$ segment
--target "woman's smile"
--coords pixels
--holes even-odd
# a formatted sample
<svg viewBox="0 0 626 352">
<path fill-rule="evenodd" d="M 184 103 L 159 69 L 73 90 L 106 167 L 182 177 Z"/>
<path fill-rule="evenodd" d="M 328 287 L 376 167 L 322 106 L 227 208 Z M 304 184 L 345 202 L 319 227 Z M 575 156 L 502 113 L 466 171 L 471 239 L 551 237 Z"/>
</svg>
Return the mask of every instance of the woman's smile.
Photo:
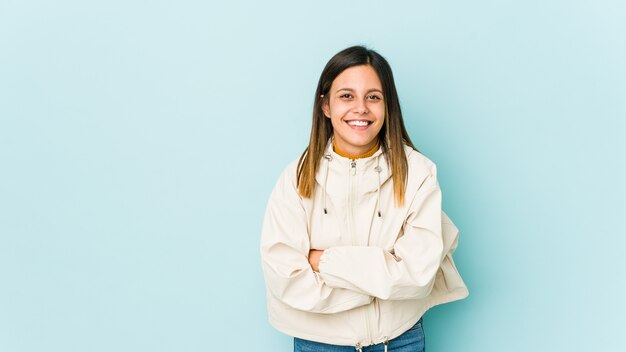
<svg viewBox="0 0 626 352">
<path fill-rule="evenodd" d="M 345 122 L 353 129 L 357 131 L 362 131 L 367 129 L 372 123 L 372 121 L 364 120 L 349 120 Z"/>
</svg>

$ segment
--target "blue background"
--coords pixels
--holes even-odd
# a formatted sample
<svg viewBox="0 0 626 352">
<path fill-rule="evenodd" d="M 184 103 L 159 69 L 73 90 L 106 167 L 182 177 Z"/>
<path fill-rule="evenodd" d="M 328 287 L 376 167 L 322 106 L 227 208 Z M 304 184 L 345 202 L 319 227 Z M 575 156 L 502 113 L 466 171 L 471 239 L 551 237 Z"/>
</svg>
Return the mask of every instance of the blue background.
<svg viewBox="0 0 626 352">
<path fill-rule="evenodd" d="M 267 197 L 284 166 L 299 155 L 307 143 L 315 84 L 325 63 L 336 52 L 352 44 L 365 44 L 385 55 L 393 67 L 408 130 L 418 148 L 438 164 L 445 209 L 463 232 L 455 260 L 470 290 L 470 298 L 429 310 L 425 319 L 428 351 L 624 351 L 624 245 L 626 119 L 626 5 L 621 1 L 314 1 L 234 1 L 228 4 L 199 1 L 0 1 L 0 351 L 290 351 L 292 339 L 273 330 L 267 323 L 263 283 L 258 250 L 261 223 Z"/>
</svg>

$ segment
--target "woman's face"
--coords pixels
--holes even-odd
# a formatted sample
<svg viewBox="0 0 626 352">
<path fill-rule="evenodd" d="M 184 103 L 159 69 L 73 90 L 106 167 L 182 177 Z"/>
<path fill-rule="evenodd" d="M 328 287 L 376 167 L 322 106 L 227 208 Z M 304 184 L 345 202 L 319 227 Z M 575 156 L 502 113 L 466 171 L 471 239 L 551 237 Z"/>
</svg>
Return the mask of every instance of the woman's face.
<svg viewBox="0 0 626 352">
<path fill-rule="evenodd" d="M 385 118 L 385 104 L 381 82 L 375 70 L 370 65 L 361 65 L 346 69 L 336 77 L 332 84 L 326 100 L 322 105 L 322 109 L 326 117 L 330 118 L 333 128 L 335 146 L 344 153 L 355 155 L 361 155 L 371 150 L 377 142 L 377 137 L 383 125 Z"/>
</svg>

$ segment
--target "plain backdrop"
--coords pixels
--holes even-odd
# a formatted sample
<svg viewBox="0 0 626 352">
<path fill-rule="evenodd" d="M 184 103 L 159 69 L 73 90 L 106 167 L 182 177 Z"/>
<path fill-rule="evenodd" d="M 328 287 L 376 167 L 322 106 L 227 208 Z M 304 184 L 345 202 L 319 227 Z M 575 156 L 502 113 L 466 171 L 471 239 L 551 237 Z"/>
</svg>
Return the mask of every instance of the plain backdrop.
<svg viewBox="0 0 626 352">
<path fill-rule="evenodd" d="M 455 261 L 471 292 L 467 299 L 431 309 L 424 317 L 428 351 L 624 351 L 625 231 L 626 7 L 623 1 L 230 1 L 32 1 L 0 0 L 0 352 L 67 351 L 291 351 L 292 339 L 272 329 L 267 322 L 264 287 L 258 249 L 261 224 L 268 195 L 282 169 L 302 152 L 308 139 L 314 89 L 323 67 L 333 54 L 349 45 L 364 44 L 382 53 L 393 67 L 407 128 L 416 146 L 438 165 L 445 209 L 462 232 Z"/>
</svg>

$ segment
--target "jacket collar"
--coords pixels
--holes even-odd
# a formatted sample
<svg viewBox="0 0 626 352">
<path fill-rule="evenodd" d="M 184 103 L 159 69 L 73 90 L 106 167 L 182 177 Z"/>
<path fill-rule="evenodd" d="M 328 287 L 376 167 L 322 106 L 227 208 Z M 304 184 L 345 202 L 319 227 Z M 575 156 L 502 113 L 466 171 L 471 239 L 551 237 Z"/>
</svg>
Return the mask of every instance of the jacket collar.
<svg viewBox="0 0 626 352">
<path fill-rule="evenodd" d="M 332 179 L 337 175 L 344 175 L 348 178 L 352 162 L 356 162 L 357 175 L 362 181 L 363 191 L 371 191 L 377 189 L 379 181 L 381 185 L 387 181 L 391 176 L 391 170 L 386 156 L 381 147 L 370 157 L 353 160 L 344 157 L 334 152 L 332 145 L 332 139 L 330 139 L 326 146 L 322 160 L 316 174 L 316 180 L 319 185 L 324 186 L 327 180 L 325 180 L 327 171 Z M 378 175 L 377 167 L 380 167 L 380 182 Z"/>
</svg>

